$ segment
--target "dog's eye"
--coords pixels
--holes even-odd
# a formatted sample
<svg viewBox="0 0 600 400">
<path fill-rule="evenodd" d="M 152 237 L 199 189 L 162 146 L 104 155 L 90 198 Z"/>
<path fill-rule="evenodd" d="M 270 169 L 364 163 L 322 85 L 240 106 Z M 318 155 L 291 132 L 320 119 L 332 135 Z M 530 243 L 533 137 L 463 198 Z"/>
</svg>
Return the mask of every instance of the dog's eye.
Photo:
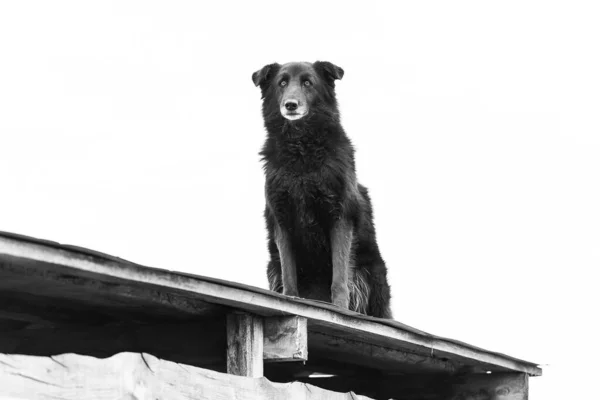
<svg viewBox="0 0 600 400">
<path fill-rule="evenodd" d="M 284 81 L 281 81 L 279 85 L 282 87 L 285 87 L 287 85 L 287 81 L 283 80 Z"/>
<path fill-rule="evenodd" d="M 307 87 L 312 85 L 312 83 L 308 80 L 306 80 L 303 82 L 304 86 L 308 86 Z"/>
</svg>

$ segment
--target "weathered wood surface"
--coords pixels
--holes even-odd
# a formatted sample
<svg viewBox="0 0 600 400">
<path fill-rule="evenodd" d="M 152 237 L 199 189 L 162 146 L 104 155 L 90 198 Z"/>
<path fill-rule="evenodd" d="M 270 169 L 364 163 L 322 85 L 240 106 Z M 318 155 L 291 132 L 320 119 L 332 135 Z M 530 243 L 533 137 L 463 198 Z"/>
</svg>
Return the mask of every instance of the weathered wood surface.
<svg viewBox="0 0 600 400">
<path fill-rule="evenodd" d="M 273 383 L 264 378 L 251 378 L 225 374 L 203 369 L 165 361 L 148 354 L 130 353 L 121 353 L 107 359 L 97 359 L 92 357 L 69 354 L 50 357 L 42 357 L 0 354 L 0 399 L 23 400 L 85 400 L 118 399 L 153 400 L 158 399 L 181 400 L 280 400 L 368 400 L 368 398 L 351 393 L 336 393 L 303 383 Z"/>
<path fill-rule="evenodd" d="M 225 322 L 224 318 L 195 321 L 170 323 L 166 322 L 140 323 L 122 321 L 108 324 L 65 324 L 49 326 L 23 325 L 17 324 L 12 327 L 5 323 L 0 323 L 0 353 L 24 354 L 46 356 L 70 352 L 103 358 L 122 352 L 147 352 L 163 359 L 218 371 L 225 372 L 226 345 Z"/>
<path fill-rule="evenodd" d="M 493 373 L 491 374 L 472 374 L 457 378 L 451 387 L 453 387 L 451 400 L 476 400 L 480 399 L 507 400 L 528 400 L 528 376 L 523 373 Z"/>
<path fill-rule="evenodd" d="M 293 316 L 291 317 L 269 317 L 264 319 L 264 362 L 304 361 L 308 359 L 307 324 L 306 318 Z"/>
<path fill-rule="evenodd" d="M 353 339 L 324 334 L 317 332 L 311 332 L 309 339 L 309 347 L 314 355 L 319 358 L 334 358 L 339 362 L 343 362 L 349 365 L 358 365 L 379 370 L 390 371 L 391 374 L 410 373 L 418 372 L 423 373 L 429 372 L 434 373 L 452 373 L 456 371 L 456 365 L 450 361 L 395 349 L 380 345 L 370 344 Z M 341 353 L 340 349 L 345 349 Z"/>
<path fill-rule="evenodd" d="M 236 375 L 256 378 L 264 376 L 263 362 L 264 346 L 263 323 L 262 317 L 252 315 L 244 313 L 232 313 L 227 315 L 227 373 Z"/>
<path fill-rule="evenodd" d="M 290 298 L 275 293 L 211 279 L 144 267 L 110 257 L 13 238 L 0 235 L 0 296 L 19 296 L 24 305 L 29 303 L 23 296 L 39 300 L 38 304 L 60 302 L 68 307 L 69 303 L 101 310 L 106 315 L 118 316 L 123 319 L 152 317 L 155 306 L 158 311 L 155 317 L 188 319 L 195 316 L 224 315 L 224 306 L 266 317 L 296 316 L 308 319 L 308 342 L 315 333 L 340 339 L 338 347 L 325 344 L 331 359 L 335 360 L 358 347 L 362 347 L 358 353 L 367 354 L 374 349 L 372 361 L 379 358 L 382 372 L 389 373 L 409 367 L 419 370 L 446 372 L 467 366 L 480 371 L 520 371 L 535 376 L 543 372 L 535 364 L 470 346 L 466 344 L 432 336 L 394 322 L 379 321 L 338 309 L 331 305 Z M 33 314 L 19 308 L 5 311 L 4 320 L 10 330 L 19 322 L 37 325 L 49 314 Z M 401 357 L 389 357 L 390 353 L 376 349 L 387 349 L 398 352 Z M 61 309 L 52 314 L 60 319 Z M 358 363 L 368 359 L 358 357 Z"/>
</svg>

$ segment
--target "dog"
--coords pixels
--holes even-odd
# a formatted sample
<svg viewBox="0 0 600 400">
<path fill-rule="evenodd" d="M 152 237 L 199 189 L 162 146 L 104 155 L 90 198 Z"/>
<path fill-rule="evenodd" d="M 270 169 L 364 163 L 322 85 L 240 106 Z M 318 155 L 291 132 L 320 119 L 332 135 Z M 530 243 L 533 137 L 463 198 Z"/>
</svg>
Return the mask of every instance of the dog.
<svg viewBox="0 0 600 400">
<path fill-rule="evenodd" d="M 253 83 L 262 90 L 262 111 L 267 137 L 261 152 L 265 175 L 266 220 L 270 258 L 267 268 L 267 273 L 270 289 L 286 295 L 330 302 L 340 307 L 375 317 L 392 318 L 390 307 L 390 287 L 387 281 L 387 269 L 377 246 L 371 202 L 366 188 L 358 183 L 356 178 L 353 146 L 342 127 L 335 94 L 335 81 L 343 78 L 343 69 L 329 62 L 318 61 L 313 63 L 295 62 L 282 65 L 275 63 L 267 65 L 252 74 Z"/>
</svg>

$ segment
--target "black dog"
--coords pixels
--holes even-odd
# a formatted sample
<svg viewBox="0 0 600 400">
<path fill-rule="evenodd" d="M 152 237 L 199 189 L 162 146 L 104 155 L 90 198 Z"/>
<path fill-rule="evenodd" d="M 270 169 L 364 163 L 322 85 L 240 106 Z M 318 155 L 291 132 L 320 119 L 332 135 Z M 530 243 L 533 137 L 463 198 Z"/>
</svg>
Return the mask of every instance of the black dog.
<svg viewBox="0 0 600 400">
<path fill-rule="evenodd" d="M 356 182 L 354 150 L 341 125 L 334 89 L 335 79 L 341 79 L 344 73 L 342 69 L 328 62 L 303 63 L 269 64 L 252 75 L 253 83 L 261 88 L 263 101 L 263 118 L 268 135 L 262 152 L 266 177 L 266 206 L 265 215 L 268 231 L 268 245 L 271 257 L 267 270 L 270 289 L 287 295 L 327 301 L 344 308 L 377 317 L 390 318 L 390 288 L 387 282 L 387 271 L 376 242 L 371 203 L 366 188 Z"/>
</svg>

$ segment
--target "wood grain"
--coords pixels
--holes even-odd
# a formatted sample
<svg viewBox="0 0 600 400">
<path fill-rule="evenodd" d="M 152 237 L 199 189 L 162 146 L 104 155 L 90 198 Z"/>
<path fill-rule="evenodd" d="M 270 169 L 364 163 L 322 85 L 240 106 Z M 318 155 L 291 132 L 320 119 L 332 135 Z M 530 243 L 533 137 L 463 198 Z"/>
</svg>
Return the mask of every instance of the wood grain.
<svg viewBox="0 0 600 400">
<path fill-rule="evenodd" d="M 262 318 L 254 315 L 243 313 L 231 313 L 227 315 L 227 372 L 234 375 L 250 377 L 262 377 L 264 373 L 263 364 L 264 343 L 263 326 Z"/>
<path fill-rule="evenodd" d="M 291 317 L 269 317 L 264 319 L 264 362 L 272 362 L 305 361 L 308 359 L 307 326 L 307 322 L 306 318 L 293 316 Z"/>
<path fill-rule="evenodd" d="M 309 347 L 314 355 L 319 359 L 331 358 L 352 365 L 365 367 L 385 371 L 389 374 L 410 373 L 422 373 L 426 372 L 451 374 L 457 370 L 457 364 L 437 358 L 358 341 L 315 332 L 311 332 L 309 336 Z"/>
<path fill-rule="evenodd" d="M 451 400 L 528 400 L 528 375 L 521 373 L 493 373 L 491 374 L 471 374 L 458 378 L 452 386 L 452 395 Z"/>
</svg>

